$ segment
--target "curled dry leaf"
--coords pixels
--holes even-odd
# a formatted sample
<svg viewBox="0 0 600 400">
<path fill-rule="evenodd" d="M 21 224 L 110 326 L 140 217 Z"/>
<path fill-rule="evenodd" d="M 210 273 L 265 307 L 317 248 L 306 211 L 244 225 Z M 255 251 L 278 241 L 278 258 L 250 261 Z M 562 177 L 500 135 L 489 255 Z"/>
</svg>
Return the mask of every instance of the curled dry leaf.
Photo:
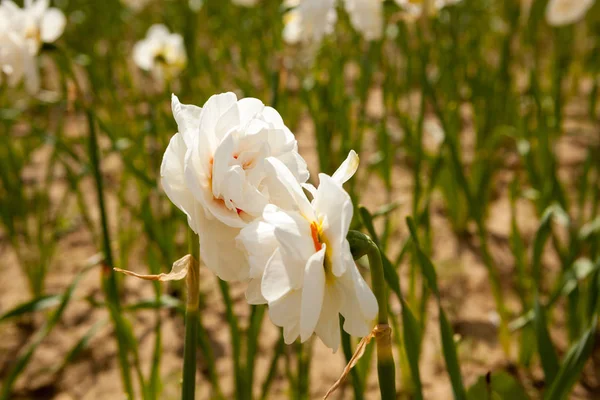
<svg viewBox="0 0 600 400">
<path fill-rule="evenodd" d="M 197 261 L 189 254 L 174 262 L 171 271 L 167 274 L 163 273 L 155 275 L 149 274 L 140 274 L 130 271 L 118 268 L 114 268 L 115 271 L 123 273 L 127 275 L 146 280 L 157 281 L 169 281 L 180 280 L 185 278 L 188 272 L 191 263 L 197 263 Z"/>
</svg>

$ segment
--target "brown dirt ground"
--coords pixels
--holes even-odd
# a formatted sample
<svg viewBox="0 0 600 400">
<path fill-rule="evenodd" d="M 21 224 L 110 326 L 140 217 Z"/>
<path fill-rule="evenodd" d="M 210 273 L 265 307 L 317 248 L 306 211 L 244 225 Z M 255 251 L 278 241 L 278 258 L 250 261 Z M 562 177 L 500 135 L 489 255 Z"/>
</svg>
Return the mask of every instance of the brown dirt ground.
<svg viewBox="0 0 600 400">
<path fill-rule="evenodd" d="M 541 385 L 542 375 L 538 366 L 529 374 L 517 369 L 505 356 L 498 343 L 495 308 L 486 272 L 479 255 L 477 241 L 469 237 L 457 238 L 446 217 L 442 197 L 436 194 L 432 208 L 433 248 L 445 308 L 460 340 L 459 352 L 465 384 L 470 386 L 481 374 L 502 369 L 512 371 L 528 389 Z M 15 386 L 15 399 L 123 399 L 112 329 L 108 323 L 96 334 L 83 354 L 60 373 L 51 370 L 94 323 L 108 317 L 105 308 L 90 308 L 85 297 L 101 298 L 99 269 L 86 274 L 75 292 L 75 300 L 70 303 L 61 321 L 44 340 Z M 492 252 L 500 270 L 509 308 L 519 310 L 516 294 L 510 288 L 514 266 L 508 243 L 510 213 L 507 187 L 513 173 L 507 170 L 499 174 L 495 181 L 494 196 L 488 219 Z M 231 397 L 232 383 L 231 347 L 221 299 L 214 276 L 203 267 L 201 276 L 202 288 L 206 301 L 201 317 L 209 332 L 225 397 Z M 53 264 L 47 277 L 47 293 L 61 293 L 86 261 L 99 250 L 83 223 L 74 215 L 75 222 L 72 231 L 60 239 Z M 452 395 L 441 352 L 436 309 L 431 304 L 420 366 L 427 399 L 450 399 Z M 160 312 L 162 320 L 163 349 L 161 367 L 164 400 L 178 398 L 183 340 L 183 322 L 173 311 L 164 310 Z M 582 108 L 575 104 L 567 109 L 568 120 L 565 125 L 570 134 L 564 136 L 557 147 L 561 165 L 561 178 L 572 178 L 585 156 L 586 143 L 598 135 L 597 128 L 579 122 L 578 113 Z M 0 231 L 0 313 L 28 299 L 27 284 L 7 239 Z M 0 324 L 0 378 L 4 377 L 18 354 L 31 339 L 36 329 L 43 323 L 45 316 L 37 314 L 32 318 Z M 320 398 L 338 377 L 345 365 L 342 350 L 335 354 L 314 339 L 310 382 L 311 398 Z M 412 176 L 400 153 L 394 171 L 393 199 L 402 204 L 394 213 L 395 226 L 391 252 L 394 256 L 407 233 L 402 221 L 411 208 Z M 156 314 L 150 310 L 128 315 L 140 345 L 141 365 L 145 375 L 150 369 Z M 262 329 L 257 364 L 257 382 L 261 382 L 266 373 L 271 352 L 278 338 L 278 331 L 266 318 Z M 577 385 L 571 399 L 600 399 L 598 376 L 600 355 L 597 350 L 593 364 L 585 371 L 585 385 Z M 305 117 L 296 131 L 303 154 L 311 166 L 317 166 L 312 123 Z M 518 221 L 525 238 L 530 242 L 537 225 L 534 211 L 528 201 L 518 203 Z M 152 285 L 128 278 L 124 284 L 124 303 L 152 296 Z M 362 200 L 371 209 L 386 203 L 384 192 L 377 180 L 371 179 L 365 183 L 369 196 Z M 210 398 L 203 358 L 199 354 L 198 399 Z M 562 316 L 557 312 L 553 337 L 562 352 L 566 347 Z M 238 315 L 248 316 L 248 310 L 244 302 L 242 285 L 232 285 Z M 271 392 L 273 398 L 287 398 L 287 384 L 280 374 Z M 549 251 L 543 262 L 549 274 L 555 273 L 559 267 L 554 255 Z M 43 148 L 30 169 L 34 182 L 36 171 L 42 171 L 45 161 Z M 105 160 L 105 173 L 115 178 L 120 167 L 117 160 Z M 371 373 L 366 398 L 378 398 L 375 373 Z M 351 386 L 345 385 L 332 398 L 337 399 L 352 399 Z M 54 190 L 56 199 L 65 187 L 60 184 Z M 136 265 L 134 260 L 129 269 L 144 270 L 144 265 Z M 115 199 L 109 196 L 109 211 L 115 207 Z M 398 317 L 400 308 L 395 303 L 392 310 Z M 117 222 L 111 217 L 111 228 L 115 231 Z M 91 208 L 92 217 L 97 221 L 97 210 Z M 405 262 L 401 268 L 402 276 L 407 275 Z M 512 348 L 512 358 L 516 358 L 516 348 Z M 373 95 L 376 103 L 379 92 L 375 91 Z M 398 388 L 402 388 L 398 371 Z"/>
</svg>

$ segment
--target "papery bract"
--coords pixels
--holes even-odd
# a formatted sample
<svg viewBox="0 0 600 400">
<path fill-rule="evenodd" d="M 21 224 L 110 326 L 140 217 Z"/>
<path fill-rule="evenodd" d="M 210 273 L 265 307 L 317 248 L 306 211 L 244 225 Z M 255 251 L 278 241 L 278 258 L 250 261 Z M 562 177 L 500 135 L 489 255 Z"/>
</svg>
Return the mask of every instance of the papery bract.
<svg viewBox="0 0 600 400">
<path fill-rule="evenodd" d="M 595 0 L 550 0 L 547 5 L 545 15 L 548 24 L 555 26 L 560 26 L 574 23 L 582 19 L 590 8 L 594 4 Z"/>
<path fill-rule="evenodd" d="M 275 190 L 270 187 L 276 181 L 266 159 L 276 159 L 299 182 L 304 182 L 309 178 L 306 164 L 297 151 L 297 142 L 275 109 L 265 106 L 259 99 L 245 98 L 240 100 L 231 92 L 212 96 L 202 107 L 181 104 L 177 97 L 173 95 L 172 108 L 179 131 L 171 140 L 164 156 L 161 168 L 162 184 L 171 201 L 187 215 L 190 227 L 199 235 L 201 254 L 204 263 L 223 280 L 243 280 L 249 277 L 249 266 L 243 252 L 236 248 L 235 238 L 243 227 L 261 215 L 265 206 L 270 203 L 278 203 Z"/>
<path fill-rule="evenodd" d="M 274 184 L 281 206 L 266 205 L 261 219 L 253 222 L 241 231 L 238 241 L 247 253 L 251 267 L 247 299 L 252 304 L 268 303 L 270 316 L 273 323 L 284 328 L 284 340 L 289 344 L 299 336 L 303 343 L 315 332 L 329 348 L 337 350 L 340 341 L 339 314 L 345 316 L 344 330 L 355 336 L 364 336 L 369 333 L 378 310 L 377 300 L 361 276 L 353 260 L 346 237 L 353 214 L 352 201 L 341 185 L 357 170 L 358 158 L 353 151 L 338 171 L 331 177 L 325 174 L 319 174 L 320 184 L 317 189 L 306 186 L 315 195 L 311 203 L 291 173 L 281 166 L 278 160 L 267 159 L 269 167 L 277 177 L 278 186 Z"/>
</svg>

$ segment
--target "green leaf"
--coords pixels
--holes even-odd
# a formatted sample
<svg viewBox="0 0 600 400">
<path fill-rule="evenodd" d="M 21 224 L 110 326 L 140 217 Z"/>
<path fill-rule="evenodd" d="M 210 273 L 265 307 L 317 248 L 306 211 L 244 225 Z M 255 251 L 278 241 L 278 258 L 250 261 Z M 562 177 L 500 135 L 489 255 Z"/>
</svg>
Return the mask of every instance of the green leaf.
<svg viewBox="0 0 600 400">
<path fill-rule="evenodd" d="M 407 217 L 406 221 L 414 243 L 415 243 L 415 248 L 416 254 L 420 264 L 423 275 L 425 277 L 430 288 L 439 300 L 440 295 L 437 283 L 437 278 L 435 268 L 430 260 L 423 252 L 420 247 L 417 234 L 416 226 L 413 219 L 411 217 Z"/>
<path fill-rule="evenodd" d="M 476 383 L 471 386 L 467 393 L 468 400 L 528 400 L 529 398 L 520 383 L 511 375 L 504 371 L 499 371 L 479 377 Z"/>
<path fill-rule="evenodd" d="M 96 265 L 90 265 L 80 271 L 61 297 L 60 305 L 41 328 L 36 333 L 27 346 L 22 349 L 19 354 L 17 359 L 14 363 L 12 368 L 4 378 L 4 384 L 0 396 L 0 400 L 7 400 L 10 398 L 12 387 L 19 375 L 26 367 L 34 353 L 45 337 L 49 334 L 60 319 L 71 299 L 75 289 L 83 275 Z"/>
<path fill-rule="evenodd" d="M 557 354 L 547 329 L 547 325 L 545 316 L 545 312 L 540 303 L 538 298 L 536 298 L 534 308 L 534 327 L 536 334 L 537 343 L 538 347 L 538 351 L 542 365 L 546 382 L 548 384 L 552 383 L 559 369 L 559 363 Z"/>
<path fill-rule="evenodd" d="M 467 398 L 463 383 L 454 340 L 454 332 L 440 304 L 439 308 L 440 320 L 440 328 L 442 343 L 442 348 L 445 361 L 452 387 L 455 400 L 464 400 Z"/>
<path fill-rule="evenodd" d="M 597 319 L 595 316 L 591 321 L 591 326 L 582 336 L 577 343 L 573 345 L 565 356 L 555 379 L 543 398 L 546 400 L 561 400 L 566 399 L 572 388 L 579 378 L 585 364 L 590 357 L 593 351 L 596 333 Z"/>
<path fill-rule="evenodd" d="M 415 392 L 413 393 L 415 400 L 423 400 L 421 377 L 420 379 L 419 363 L 421 343 L 422 337 L 420 324 L 414 316 L 407 303 L 401 298 L 402 308 L 402 316 L 404 344 L 405 351 L 407 356 Z"/>
<path fill-rule="evenodd" d="M 533 279 L 537 288 L 540 288 L 541 280 L 541 258 L 545 244 L 551 232 L 551 221 L 552 213 L 551 209 L 547 209 L 544 213 L 540 222 L 540 224 L 534 238 L 533 247 L 533 252 L 531 262 L 531 271 Z"/>
<path fill-rule="evenodd" d="M 67 354 L 62 363 L 57 365 L 54 372 L 63 371 L 66 366 L 70 363 L 77 359 L 80 354 L 87 346 L 92 337 L 102 328 L 108 323 L 108 318 L 104 318 L 96 322 L 85 334 L 71 349 Z"/>
<path fill-rule="evenodd" d="M 415 222 L 411 217 L 407 217 L 406 221 L 413 240 L 415 251 L 424 277 L 437 298 L 439 311 L 439 319 L 443 353 L 448 373 L 451 381 L 454 397 L 457 400 L 462 400 L 466 399 L 466 394 L 462 380 L 461 372 L 454 341 L 454 333 L 452 328 L 441 305 L 440 298 L 440 294 L 437 284 L 437 278 L 434 267 L 431 261 L 422 251 L 419 244 Z"/>
<path fill-rule="evenodd" d="M 13 318 L 38 311 L 44 310 L 55 306 L 60 304 L 61 299 L 62 295 L 44 295 L 25 303 L 19 305 L 8 311 L 0 316 L 0 322 Z"/>
<path fill-rule="evenodd" d="M 123 309 L 125 311 L 135 311 L 145 309 L 152 309 L 173 308 L 182 313 L 186 312 L 185 311 L 185 307 L 183 303 L 178 299 L 172 296 L 166 294 L 162 294 L 157 302 L 156 298 L 148 299 L 143 299 L 135 303 L 124 306 Z"/>
</svg>

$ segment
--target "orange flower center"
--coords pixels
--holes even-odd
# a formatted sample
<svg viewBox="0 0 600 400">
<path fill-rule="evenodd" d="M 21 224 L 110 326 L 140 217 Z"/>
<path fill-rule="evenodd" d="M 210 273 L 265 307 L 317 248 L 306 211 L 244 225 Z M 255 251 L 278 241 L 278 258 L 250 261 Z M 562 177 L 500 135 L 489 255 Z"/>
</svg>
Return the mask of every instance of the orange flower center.
<svg viewBox="0 0 600 400">
<path fill-rule="evenodd" d="M 319 228 L 316 222 L 312 222 L 310 226 L 311 230 L 311 234 L 313 241 L 314 246 L 316 251 L 320 251 L 322 247 L 322 244 L 319 239 Z"/>
</svg>

